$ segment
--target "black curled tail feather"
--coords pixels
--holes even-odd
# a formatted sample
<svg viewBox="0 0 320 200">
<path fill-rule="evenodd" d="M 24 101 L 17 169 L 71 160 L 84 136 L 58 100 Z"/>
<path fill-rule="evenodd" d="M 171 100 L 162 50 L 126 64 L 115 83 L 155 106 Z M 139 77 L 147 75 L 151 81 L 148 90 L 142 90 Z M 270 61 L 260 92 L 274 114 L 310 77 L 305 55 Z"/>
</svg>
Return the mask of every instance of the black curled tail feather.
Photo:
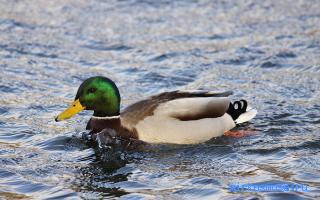
<svg viewBox="0 0 320 200">
<path fill-rule="evenodd" d="M 247 106 L 248 105 L 246 100 L 239 100 L 241 101 L 236 101 L 232 104 L 231 102 L 227 111 L 227 113 L 233 118 L 231 119 L 235 120 L 242 114 L 246 112 Z"/>
</svg>

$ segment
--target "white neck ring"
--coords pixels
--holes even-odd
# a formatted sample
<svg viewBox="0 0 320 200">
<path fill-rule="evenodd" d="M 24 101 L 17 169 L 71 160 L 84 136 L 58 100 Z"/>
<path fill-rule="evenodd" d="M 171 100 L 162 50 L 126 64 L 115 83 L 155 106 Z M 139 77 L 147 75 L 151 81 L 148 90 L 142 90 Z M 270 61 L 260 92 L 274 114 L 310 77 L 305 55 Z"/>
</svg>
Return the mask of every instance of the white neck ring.
<svg viewBox="0 0 320 200">
<path fill-rule="evenodd" d="M 100 120 L 105 119 L 119 119 L 120 117 L 120 115 L 116 115 L 118 116 L 107 116 L 103 117 L 93 116 L 90 118 L 97 119 L 102 119 Z"/>
</svg>

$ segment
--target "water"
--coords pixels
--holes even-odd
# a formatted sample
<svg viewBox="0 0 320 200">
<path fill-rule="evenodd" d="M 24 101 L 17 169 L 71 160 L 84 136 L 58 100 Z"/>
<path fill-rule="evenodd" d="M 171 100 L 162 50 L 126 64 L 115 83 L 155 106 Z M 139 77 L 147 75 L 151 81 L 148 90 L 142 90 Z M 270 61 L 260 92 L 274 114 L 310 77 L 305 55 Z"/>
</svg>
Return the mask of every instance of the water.
<svg viewBox="0 0 320 200">
<path fill-rule="evenodd" d="M 320 4 L 318 0 L 302 1 L 277 0 L 255 1 L 203 1 L 199 0 L 177 1 L 126 0 L 112 1 L 93 0 L 35 1 L 0 0 L 0 198 L 17 199 L 39 198 L 84 199 L 101 198 L 166 198 L 175 199 L 194 198 L 219 199 L 319 199 L 320 195 L 320 83 Z M 80 83 L 92 75 L 104 75 L 115 81 L 121 90 L 123 107 L 150 95 L 164 91 L 179 89 L 205 89 L 234 90 L 234 99 L 247 98 L 259 111 L 258 116 L 240 129 L 254 130 L 256 134 L 241 138 L 220 137 L 204 144 L 181 146 L 160 146 L 153 151 L 133 152 L 105 152 L 79 138 L 79 133 L 84 130 L 91 112 L 86 112 L 66 122 L 54 123 L 54 116 L 66 107 L 72 100 Z M 292 183 L 309 185 L 310 192 L 281 192 L 231 193 L 228 188 L 230 183 Z"/>
</svg>

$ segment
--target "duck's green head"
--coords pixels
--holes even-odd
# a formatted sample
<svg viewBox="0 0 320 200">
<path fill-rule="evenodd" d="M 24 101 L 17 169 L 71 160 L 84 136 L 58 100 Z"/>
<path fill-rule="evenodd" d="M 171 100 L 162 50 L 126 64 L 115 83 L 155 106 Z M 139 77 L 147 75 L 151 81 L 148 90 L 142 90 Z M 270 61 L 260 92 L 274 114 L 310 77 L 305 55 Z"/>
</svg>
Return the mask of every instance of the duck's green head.
<svg viewBox="0 0 320 200">
<path fill-rule="evenodd" d="M 97 77 L 92 77 L 85 80 L 80 86 L 76 95 L 75 100 L 70 107 L 57 116 L 55 120 L 58 121 L 64 120 L 70 118 L 74 115 L 84 110 L 94 110 L 94 116 L 102 117 L 109 116 L 114 116 L 119 115 L 120 109 L 120 94 L 118 89 L 114 82 L 109 79 L 105 77 L 99 76 L 95 76 Z"/>
</svg>

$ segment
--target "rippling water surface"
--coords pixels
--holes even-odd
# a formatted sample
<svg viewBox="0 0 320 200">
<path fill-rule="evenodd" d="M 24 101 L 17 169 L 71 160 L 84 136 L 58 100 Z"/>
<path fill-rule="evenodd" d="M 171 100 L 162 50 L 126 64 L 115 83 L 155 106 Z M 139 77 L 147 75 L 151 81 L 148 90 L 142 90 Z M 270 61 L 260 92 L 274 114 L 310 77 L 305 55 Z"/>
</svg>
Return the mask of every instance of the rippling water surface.
<svg viewBox="0 0 320 200">
<path fill-rule="evenodd" d="M 273 0 L 257 1 L 189 0 L 185 1 L 149 0 L 68 0 L 44 1 L 0 0 L 0 197 L 11 199 L 54 198 L 86 199 L 114 197 L 131 198 L 159 198 L 182 199 L 186 198 L 227 199 L 320 199 L 320 2 L 316 0 L 305 1 Z M 84 79 L 94 75 L 104 75 L 114 80 L 121 90 L 123 107 L 152 94 L 174 89 L 205 89 L 234 90 L 236 98 L 247 98 L 259 111 L 257 117 L 241 129 L 254 130 L 256 134 L 241 138 L 221 137 L 200 145 L 174 146 L 162 146 L 153 151 L 135 152 L 104 152 L 79 138 L 79 133 L 84 130 L 91 112 L 86 112 L 66 122 L 56 123 L 53 119 L 74 97 L 78 86 Z M 288 183 L 305 184 L 309 186 L 309 192 L 277 192 L 233 193 L 229 191 L 229 183 Z"/>
</svg>

